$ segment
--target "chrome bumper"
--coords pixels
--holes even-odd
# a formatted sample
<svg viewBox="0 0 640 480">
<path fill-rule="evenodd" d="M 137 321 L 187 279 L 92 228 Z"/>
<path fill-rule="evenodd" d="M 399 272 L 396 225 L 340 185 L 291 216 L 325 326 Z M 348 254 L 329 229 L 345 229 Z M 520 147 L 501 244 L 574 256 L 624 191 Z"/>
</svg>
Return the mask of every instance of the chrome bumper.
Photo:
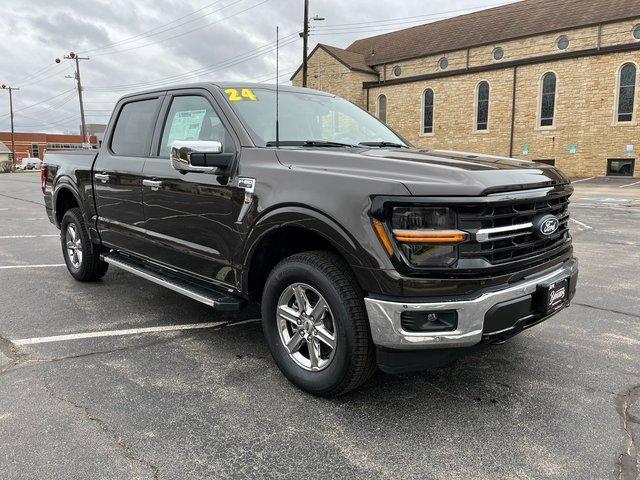
<svg viewBox="0 0 640 480">
<path fill-rule="evenodd" d="M 574 276 L 578 270 L 578 259 L 573 259 L 552 272 L 529 278 L 502 290 L 485 293 L 477 298 L 466 301 L 450 301 L 422 303 L 412 303 L 388 301 L 371 298 L 364 298 L 369 319 L 373 341 L 377 346 L 392 349 L 421 349 L 471 346 L 481 341 L 485 314 L 496 304 L 533 294 L 540 283 Z M 437 311 L 439 310 L 456 310 L 458 317 L 457 329 L 453 331 L 439 332 L 409 332 L 402 329 L 401 322 L 401 312 L 406 311 Z"/>
</svg>

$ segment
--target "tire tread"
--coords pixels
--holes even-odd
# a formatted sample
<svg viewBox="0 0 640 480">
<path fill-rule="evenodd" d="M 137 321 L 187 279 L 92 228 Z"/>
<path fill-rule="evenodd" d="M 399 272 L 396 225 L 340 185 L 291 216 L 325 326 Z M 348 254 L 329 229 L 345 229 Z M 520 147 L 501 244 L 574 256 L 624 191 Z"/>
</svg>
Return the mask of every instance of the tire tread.
<svg viewBox="0 0 640 480">
<path fill-rule="evenodd" d="M 67 260 L 64 234 L 64 228 L 67 224 L 72 222 L 77 225 L 83 244 L 83 259 L 81 267 L 79 271 L 74 273 L 69 267 L 69 271 L 76 280 L 83 282 L 92 282 L 98 280 L 104 276 L 108 269 L 108 264 L 100 259 L 99 247 L 91 242 L 81 209 L 77 207 L 66 210 L 61 223 L 61 241 L 65 263 Z M 85 248 L 88 244 L 89 248 Z"/>
<path fill-rule="evenodd" d="M 283 260 L 275 267 L 274 271 L 284 266 L 288 263 L 304 263 L 323 272 L 340 291 L 343 298 L 343 302 L 356 333 L 356 343 L 353 354 L 350 371 L 346 374 L 340 383 L 330 390 L 316 393 L 321 396 L 339 396 L 354 390 L 367 381 L 376 372 L 375 350 L 371 337 L 365 308 L 363 300 L 364 295 L 348 265 L 340 256 L 331 252 L 330 251 L 309 251 L 293 255 Z"/>
</svg>

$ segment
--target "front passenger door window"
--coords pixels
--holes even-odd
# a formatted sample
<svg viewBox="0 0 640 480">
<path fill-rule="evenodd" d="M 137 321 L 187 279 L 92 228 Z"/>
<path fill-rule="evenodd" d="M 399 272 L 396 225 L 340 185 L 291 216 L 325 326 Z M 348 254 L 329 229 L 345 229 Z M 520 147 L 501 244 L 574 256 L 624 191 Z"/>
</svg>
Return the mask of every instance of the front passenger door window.
<svg viewBox="0 0 640 480">
<path fill-rule="evenodd" d="M 198 96 L 183 96 L 174 98 L 165 123 L 160 147 L 159 156 L 165 158 L 169 157 L 173 142 L 177 140 L 186 141 L 217 141 L 227 148 L 231 142 L 221 121 L 209 102 L 205 98 Z"/>
</svg>

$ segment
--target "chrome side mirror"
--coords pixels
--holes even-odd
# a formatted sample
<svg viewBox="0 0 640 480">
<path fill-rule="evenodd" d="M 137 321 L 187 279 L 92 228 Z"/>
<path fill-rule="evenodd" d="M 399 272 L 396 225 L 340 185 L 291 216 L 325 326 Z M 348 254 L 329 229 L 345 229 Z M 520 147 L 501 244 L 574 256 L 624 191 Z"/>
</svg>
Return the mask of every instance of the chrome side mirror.
<svg viewBox="0 0 640 480">
<path fill-rule="evenodd" d="M 223 151 L 223 146 L 221 142 L 215 141 L 185 141 L 175 140 L 172 145 L 170 157 L 171 166 L 176 170 L 184 173 L 189 172 L 210 173 L 222 168 L 227 168 L 229 165 L 229 158 L 225 155 L 221 155 Z"/>
</svg>

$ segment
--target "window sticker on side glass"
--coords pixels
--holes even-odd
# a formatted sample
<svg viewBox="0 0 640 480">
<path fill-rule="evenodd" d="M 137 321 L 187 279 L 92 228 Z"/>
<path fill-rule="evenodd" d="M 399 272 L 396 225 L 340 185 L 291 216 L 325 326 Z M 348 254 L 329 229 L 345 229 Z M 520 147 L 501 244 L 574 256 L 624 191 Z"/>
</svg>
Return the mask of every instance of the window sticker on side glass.
<svg viewBox="0 0 640 480">
<path fill-rule="evenodd" d="M 198 110 L 193 110 L 176 112 L 172 121 L 170 130 L 167 141 L 167 145 L 171 145 L 176 140 L 198 140 L 206 112 L 205 108 Z"/>
<path fill-rule="evenodd" d="M 257 101 L 258 99 L 255 94 L 252 90 L 247 88 L 239 89 L 230 88 L 224 90 L 228 97 L 229 101 L 236 102 L 247 100 L 252 101 Z"/>
</svg>

